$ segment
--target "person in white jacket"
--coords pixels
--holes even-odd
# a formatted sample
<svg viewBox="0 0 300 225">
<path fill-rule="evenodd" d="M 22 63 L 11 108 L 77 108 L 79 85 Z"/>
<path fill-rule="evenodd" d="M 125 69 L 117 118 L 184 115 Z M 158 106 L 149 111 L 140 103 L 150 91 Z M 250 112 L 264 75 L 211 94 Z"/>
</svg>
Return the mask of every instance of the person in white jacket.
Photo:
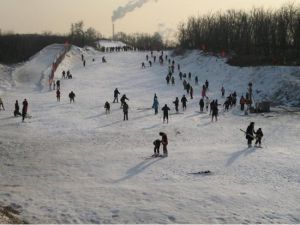
<svg viewBox="0 0 300 225">
<path fill-rule="evenodd" d="M 207 112 L 208 110 L 208 108 L 210 104 L 210 101 L 208 97 L 206 97 L 205 100 L 205 106 Z"/>
</svg>

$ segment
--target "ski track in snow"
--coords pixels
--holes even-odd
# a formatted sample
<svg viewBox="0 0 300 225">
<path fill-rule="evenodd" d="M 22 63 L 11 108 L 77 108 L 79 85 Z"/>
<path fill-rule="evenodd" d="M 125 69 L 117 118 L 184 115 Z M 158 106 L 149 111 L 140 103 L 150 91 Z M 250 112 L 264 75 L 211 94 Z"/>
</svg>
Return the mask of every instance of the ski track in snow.
<svg viewBox="0 0 300 225">
<path fill-rule="evenodd" d="M 140 69 L 141 63 L 148 52 L 126 52 L 106 54 L 107 64 L 100 63 L 103 55 L 89 48 L 87 52 L 74 46 L 57 70 L 56 79 L 61 78 L 61 71 L 70 69 L 73 76 L 73 80 L 61 80 L 61 103 L 56 102 L 55 91 L 49 91 L 47 85 L 42 89 L 37 89 L 27 84 L 31 80 L 35 85 L 40 80 L 38 68 L 47 69 L 47 64 L 51 65 L 51 59 L 60 49 L 49 48 L 49 57 L 46 49 L 42 53 L 44 58 L 38 55 L 29 61 L 23 71 L 37 71 L 31 76 L 25 75 L 26 82 L 22 84 L 22 68 L 17 70 L 18 86 L 9 86 L 3 96 L 6 111 L 0 111 L 0 202 L 4 205 L 12 205 L 21 209 L 23 218 L 32 223 L 300 223 L 300 166 L 299 162 L 300 126 L 298 113 L 291 113 L 278 109 L 269 114 L 244 116 L 237 107 L 226 113 L 221 112 L 218 123 L 212 123 L 207 113 L 201 114 L 197 113 L 201 85 L 207 78 L 210 83 L 209 96 L 224 101 L 220 97 L 220 87 L 223 83 L 227 93 L 236 90 L 239 96 L 246 90 L 249 80 L 254 83 L 256 100 L 270 94 L 280 102 L 284 97 L 279 91 L 283 83 L 296 85 L 298 89 L 296 93 L 285 90 L 291 98 L 290 105 L 299 104 L 299 80 L 296 67 L 275 67 L 241 68 L 227 66 L 222 59 L 202 55 L 195 51 L 184 56 L 176 57 L 175 61 L 180 63 L 183 72 L 191 72 L 199 77 L 199 86 L 194 86 L 194 100 L 188 99 L 187 111 L 182 114 L 170 116 L 169 124 L 162 124 L 162 112 L 155 116 L 153 110 L 137 110 L 152 107 L 153 94 L 157 92 L 160 108 L 167 103 L 174 113 L 173 100 L 185 94 L 176 69 L 176 86 L 167 86 L 165 80 L 168 68 L 155 63 L 152 68 Z M 245 136 L 239 129 L 245 129 L 251 121 L 255 121 L 255 128 L 262 127 L 264 134 L 262 149 L 247 149 Z M 129 98 L 129 121 L 124 122 L 119 103 L 111 104 L 111 114 L 104 115 L 104 102 L 113 100 L 113 91 L 116 87 Z M 153 153 L 153 140 L 157 139 L 160 131 L 167 132 L 169 139 L 169 158 L 145 159 Z M 29 100 L 29 113 L 33 117 L 22 124 L 21 119 L 12 117 L 14 102 L 18 98 L 20 103 L 25 97 Z M 76 93 L 75 104 L 69 104 L 68 93 L 72 90 Z M 210 170 L 213 174 L 204 176 L 187 173 Z M 81 60 L 81 52 L 85 55 L 88 64 L 84 69 Z M 10 77 L 6 79 L 9 84 L 14 80 Z M 277 98 L 271 94 L 277 91 Z M 34 69 L 27 65 L 35 65 Z"/>
</svg>

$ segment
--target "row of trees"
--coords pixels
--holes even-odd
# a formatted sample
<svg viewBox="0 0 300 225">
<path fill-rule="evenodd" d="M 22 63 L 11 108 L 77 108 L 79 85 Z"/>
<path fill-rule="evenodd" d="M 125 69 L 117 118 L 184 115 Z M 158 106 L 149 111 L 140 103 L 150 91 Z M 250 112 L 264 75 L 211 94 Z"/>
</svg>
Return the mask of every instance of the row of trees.
<svg viewBox="0 0 300 225">
<path fill-rule="evenodd" d="M 178 41 L 180 46 L 184 48 L 201 48 L 208 51 L 230 53 L 240 59 L 246 56 L 250 59 L 251 57 L 262 62 L 257 63 L 284 63 L 293 61 L 299 63 L 300 51 L 300 7 L 297 7 L 292 4 L 282 6 L 279 10 L 267 10 L 260 8 L 255 8 L 248 12 L 239 10 L 229 10 L 223 13 L 220 12 L 203 16 L 189 18 L 188 22 L 180 24 L 178 28 Z"/>
<path fill-rule="evenodd" d="M 152 35 L 143 33 L 127 34 L 126 34 L 122 32 L 118 32 L 114 37 L 115 40 L 121 41 L 140 50 L 159 50 L 164 48 L 164 43 L 162 37 L 159 33 L 155 33 Z"/>
<path fill-rule="evenodd" d="M 55 43 L 59 43 L 63 44 L 67 42 L 78 46 L 83 47 L 87 45 L 96 47 L 96 41 L 103 38 L 103 36 L 93 28 L 84 29 L 84 25 L 83 21 L 79 21 L 79 22 L 71 24 L 71 26 L 69 34 L 61 35 L 53 34 L 49 32 L 46 32 L 42 34 L 25 34 L 3 33 L 2 34 L 0 30 L 0 63 L 10 64 L 20 62 L 26 60 L 33 55 L 48 45 Z M 120 32 L 115 35 L 115 39 L 123 42 L 130 46 L 137 48 L 141 50 L 156 50 L 164 48 L 164 44 L 161 35 L 158 33 L 154 33 L 153 35 L 141 33 L 132 34 L 130 35 Z"/>
<path fill-rule="evenodd" d="M 50 32 L 45 32 L 42 34 L 15 34 L 11 32 L 9 33 L 0 33 L 0 63 L 10 64 L 20 62 L 26 60 L 33 55 L 48 45 L 55 43 L 63 44 L 67 42 L 82 47 L 86 45 L 95 45 L 95 41 L 103 36 L 93 28 L 89 28 L 86 30 L 84 30 L 84 25 L 82 21 L 78 22 L 71 25 L 70 33 L 63 35 L 53 34 Z"/>
</svg>

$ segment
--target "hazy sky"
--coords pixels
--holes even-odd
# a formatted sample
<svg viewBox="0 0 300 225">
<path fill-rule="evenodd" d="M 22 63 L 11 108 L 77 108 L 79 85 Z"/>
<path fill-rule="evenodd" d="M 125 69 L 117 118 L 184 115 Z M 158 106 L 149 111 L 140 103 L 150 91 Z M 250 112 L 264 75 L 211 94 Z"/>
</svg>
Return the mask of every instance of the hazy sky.
<svg viewBox="0 0 300 225">
<path fill-rule="evenodd" d="M 17 33 L 38 33 L 46 31 L 50 31 L 56 33 L 67 33 L 70 29 L 70 24 L 83 19 L 85 27 L 93 27 L 106 36 L 111 36 L 112 32 L 112 19 L 113 11 L 120 6 L 125 6 L 129 0 L 0 0 L 0 29 L 3 31 L 13 31 Z M 135 1 L 147 2 L 143 6 L 127 14 L 121 19 L 115 21 L 115 25 L 116 31 L 122 31 L 127 33 L 138 32 L 143 32 L 152 33 L 156 31 L 176 30 L 178 23 L 186 20 L 189 16 L 205 14 L 205 13 L 234 8 L 241 9 L 249 9 L 254 6 L 258 7 L 262 6 L 266 8 L 276 8 L 285 3 L 292 2 L 296 4 L 300 4 L 300 0 L 296 0 L 292 1 L 288 0 L 130 0 Z"/>
</svg>

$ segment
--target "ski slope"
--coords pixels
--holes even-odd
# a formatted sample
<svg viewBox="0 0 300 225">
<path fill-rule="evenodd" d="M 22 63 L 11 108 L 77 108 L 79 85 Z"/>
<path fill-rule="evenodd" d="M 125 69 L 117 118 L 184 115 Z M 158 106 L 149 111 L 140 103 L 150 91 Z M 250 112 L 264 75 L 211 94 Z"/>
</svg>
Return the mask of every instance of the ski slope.
<svg viewBox="0 0 300 225">
<path fill-rule="evenodd" d="M 21 211 L 21 217 L 31 223 L 300 223 L 300 165 L 299 161 L 300 127 L 299 113 L 275 108 L 271 113 L 244 116 L 237 107 L 226 113 L 220 110 L 219 122 L 212 123 L 209 114 L 197 114 L 200 95 L 200 86 L 207 78 L 210 82 L 209 97 L 223 102 L 220 96 L 220 90 L 223 83 L 227 94 L 236 89 L 238 96 L 244 93 L 250 80 L 254 85 L 254 95 L 256 100 L 269 98 L 278 104 L 285 100 L 285 104 L 299 106 L 299 67 L 278 67 L 240 68 L 228 66 L 223 59 L 203 55 L 196 50 L 175 58 L 176 63 L 180 63 L 183 72 L 191 72 L 199 77 L 199 86 L 194 86 L 194 100 L 188 99 L 187 110 L 182 114 L 170 116 L 169 124 L 162 124 L 162 112 L 155 116 L 153 110 L 138 110 L 151 107 L 154 93 L 156 93 L 161 107 L 167 103 L 174 113 L 173 100 L 185 94 L 176 69 L 176 86 L 166 86 L 167 65 L 161 66 L 156 62 L 151 68 L 141 69 L 141 63 L 149 52 L 123 52 L 106 54 L 107 63 L 101 63 L 101 59 L 104 55 L 91 49 L 85 50 L 73 47 L 57 70 L 56 79 L 60 79 L 62 70 L 70 70 L 73 76 L 73 80 L 61 80 L 61 102 L 56 102 L 55 91 L 48 91 L 48 86 L 36 89 L 27 83 L 37 84 L 38 76 L 30 77 L 19 74 L 17 81 L 26 79 L 26 84 L 22 84 L 5 92 L 4 99 L 6 111 L 0 111 L 0 204 L 9 205 Z M 247 149 L 245 136 L 239 129 L 245 129 L 251 121 L 255 121 L 255 129 L 262 128 L 264 135 L 262 149 Z M 120 104 L 111 104 L 111 114 L 105 116 L 104 107 L 105 101 L 112 102 L 115 87 L 129 98 L 129 121 L 124 122 Z M 169 158 L 145 159 L 153 154 L 153 141 L 158 138 L 161 131 L 167 133 L 169 140 Z M 13 118 L 12 114 L 15 100 L 21 102 L 25 97 L 29 102 L 29 112 L 33 118 L 22 123 L 20 118 Z M 73 90 L 76 95 L 75 104 L 69 104 L 68 93 Z M 205 176 L 188 173 L 209 170 L 213 173 Z M 86 67 L 82 67 L 81 54 L 86 58 Z M 283 83 L 285 88 L 282 94 Z"/>
</svg>

